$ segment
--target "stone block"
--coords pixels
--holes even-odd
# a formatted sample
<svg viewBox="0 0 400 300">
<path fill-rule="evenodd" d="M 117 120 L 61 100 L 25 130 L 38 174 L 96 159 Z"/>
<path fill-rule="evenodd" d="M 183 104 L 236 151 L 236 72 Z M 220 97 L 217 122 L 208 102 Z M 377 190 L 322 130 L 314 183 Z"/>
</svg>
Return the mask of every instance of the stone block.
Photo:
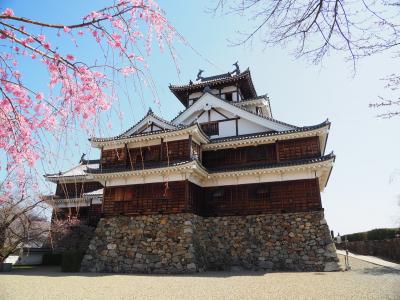
<svg viewBox="0 0 400 300">
<path fill-rule="evenodd" d="M 337 262 L 326 262 L 324 268 L 324 272 L 340 271 L 340 267 Z"/>
</svg>

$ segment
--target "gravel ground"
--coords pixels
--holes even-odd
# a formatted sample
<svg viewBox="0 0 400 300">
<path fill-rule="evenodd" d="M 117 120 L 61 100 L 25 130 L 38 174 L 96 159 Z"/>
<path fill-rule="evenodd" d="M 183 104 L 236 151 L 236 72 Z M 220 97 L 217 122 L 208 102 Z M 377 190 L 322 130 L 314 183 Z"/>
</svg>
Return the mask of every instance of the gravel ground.
<svg viewBox="0 0 400 300">
<path fill-rule="evenodd" d="M 6 275 L 0 275 L 0 299 L 58 299 L 161 299 L 306 299 L 400 299 L 400 272 L 350 258 L 352 270 L 347 272 L 319 273 L 293 273 L 223 272 L 209 272 L 196 275 L 186 275 L 182 276 L 172 275 L 114 275 L 110 274 L 62 273 L 57 269 L 40 267 L 33 269 L 14 270 Z"/>
</svg>

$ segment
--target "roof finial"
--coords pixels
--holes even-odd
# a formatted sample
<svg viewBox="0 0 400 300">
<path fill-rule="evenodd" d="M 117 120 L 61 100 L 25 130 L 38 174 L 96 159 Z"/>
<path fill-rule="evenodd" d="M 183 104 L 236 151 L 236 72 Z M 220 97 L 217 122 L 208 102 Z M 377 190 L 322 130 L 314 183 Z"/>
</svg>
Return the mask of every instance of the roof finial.
<svg viewBox="0 0 400 300">
<path fill-rule="evenodd" d="M 237 60 L 233 65 L 234 67 L 235 65 L 235 70 L 231 72 L 231 74 L 236 73 L 236 75 L 240 74 L 240 70 L 239 65 Z"/>
<path fill-rule="evenodd" d="M 196 80 L 200 80 L 202 78 L 201 74 L 205 71 L 201 69 L 198 70 L 200 71 L 198 71 Z"/>
<path fill-rule="evenodd" d="M 147 113 L 147 115 L 149 115 L 153 114 L 153 112 L 150 106 Z"/>
<path fill-rule="evenodd" d="M 81 156 L 79 163 L 82 163 L 84 160 L 85 155 L 87 154 L 83 153 Z"/>
</svg>

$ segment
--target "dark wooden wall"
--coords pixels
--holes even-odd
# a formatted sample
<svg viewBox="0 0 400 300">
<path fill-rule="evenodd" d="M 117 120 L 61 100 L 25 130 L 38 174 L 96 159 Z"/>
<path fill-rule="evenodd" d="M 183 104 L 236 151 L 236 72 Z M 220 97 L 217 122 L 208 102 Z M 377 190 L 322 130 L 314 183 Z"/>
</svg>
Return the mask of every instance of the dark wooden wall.
<svg viewBox="0 0 400 300">
<path fill-rule="evenodd" d="M 106 188 L 103 203 L 103 211 L 106 216 L 119 215 L 117 214 L 132 215 L 146 214 L 169 213 L 176 213 L 190 211 L 187 200 L 187 181 L 173 181 L 175 182 L 161 183 L 154 183 Z"/>
<path fill-rule="evenodd" d="M 250 166 L 262 164 L 270 164 L 280 162 L 284 162 L 317 157 L 321 156 L 318 137 L 310 137 L 308 138 L 297 139 L 285 141 L 278 141 L 277 143 L 254 146 L 243 147 L 239 147 L 235 149 L 226 149 L 206 151 L 203 152 L 203 165 L 207 168 L 227 168 L 237 166 Z"/>
<path fill-rule="evenodd" d="M 58 183 L 56 189 L 56 195 L 61 197 L 64 198 L 79 198 L 81 197 L 83 193 L 85 193 L 97 190 L 102 188 L 102 185 L 98 182 L 78 182 L 74 183 Z"/>
<path fill-rule="evenodd" d="M 268 144 L 264 145 L 246 147 L 242 147 L 234 149 L 227 149 L 212 151 L 203 151 L 203 157 L 202 164 L 207 168 L 213 168 L 235 166 L 240 166 L 256 164 L 263 163 L 272 163 L 276 162 L 276 148 L 275 144 Z"/>
<path fill-rule="evenodd" d="M 319 187 L 317 178 L 310 180 L 302 180 L 281 182 L 239 185 L 216 187 L 202 188 L 188 181 L 181 181 L 169 182 L 167 187 L 165 183 L 156 183 L 106 188 L 104 203 L 104 215 L 109 216 L 121 214 L 126 215 L 156 214 L 160 213 L 167 214 L 171 213 L 192 212 L 200 215 L 207 216 L 242 215 L 266 213 L 300 212 L 318 210 L 322 209 Z"/>
<path fill-rule="evenodd" d="M 319 142 L 319 138 L 316 136 L 313 137 L 298 139 L 279 141 L 276 143 L 277 151 L 277 159 L 281 162 L 294 160 L 312 158 L 317 157 L 321 155 Z"/>
<path fill-rule="evenodd" d="M 188 160 L 191 158 L 191 153 L 199 152 L 199 146 L 195 143 L 188 140 L 180 140 L 168 142 L 163 142 L 162 144 L 138 148 L 131 148 L 127 149 L 123 148 L 106 150 L 102 150 L 101 160 L 100 161 L 102 168 L 130 168 L 137 169 L 161 162 L 170 162 Z"/>
<path fill-rule="evenodd" d="M 274 213 L 297 212 L 319 210 L 322 208 L 321 203 L 319 187 L 317 179 L 302 180 L 282 182 L 251 184 L 205 188 L 204 193 L 204 204 L 202 214 L 208 216 L 239 215 L 243 215 L 265 213 Z"/>
</svg>

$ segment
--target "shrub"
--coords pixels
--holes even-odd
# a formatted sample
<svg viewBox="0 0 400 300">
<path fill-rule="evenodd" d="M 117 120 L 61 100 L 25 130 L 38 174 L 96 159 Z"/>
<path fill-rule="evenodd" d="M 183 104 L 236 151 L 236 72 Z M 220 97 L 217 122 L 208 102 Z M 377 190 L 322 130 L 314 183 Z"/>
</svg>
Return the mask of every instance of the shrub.
<svg viewBox="0 0 400 300">
<path fill-rule="evenodd" d="M 349 241 L 362 241 L 367 240 L 367 236 L 366 232 L 362 232 L 358 233 L 355 233 L 347 235 L 346 236 L 348 240 Z"/>
<path fill-rule="evenodd" d="M 62 261 L 62 254 L 48 253 L 47 253 L 43 255 L 42 264 L 45 265 L 53 265 L 60 266 Z"/>
<path fill-rule="evenodd" d="M 81 262 L 83 258 L 84 254 L 84 252 L 80 251 L 71 251 L 67 252 L 64 252 L 62 256 L 61 271 L 64 272 L 79 272 L 80 270 Z"/>
<path fill-rule="evenodd" d="M 375 229 L 365 232 L 363 232 L 355 233 L 344 236 L 345 237 L 347 236 L 348 241 L 357 241 L 376 240 L 380 240 L 391 239 L 395 238 L 396 230 L 398 229 L 392 228 L 382 228 L 380 229 Z"/>
<path fill-rule="evenodd" d="M 395 235 L 396 229 L 392 228 L 384 228 L 380 229 L 375 229 L 368 232 L 367 231 L 367 236 L 368 240 L 378 240 L 391 239 L 395 237 Z"/>
</svg>

